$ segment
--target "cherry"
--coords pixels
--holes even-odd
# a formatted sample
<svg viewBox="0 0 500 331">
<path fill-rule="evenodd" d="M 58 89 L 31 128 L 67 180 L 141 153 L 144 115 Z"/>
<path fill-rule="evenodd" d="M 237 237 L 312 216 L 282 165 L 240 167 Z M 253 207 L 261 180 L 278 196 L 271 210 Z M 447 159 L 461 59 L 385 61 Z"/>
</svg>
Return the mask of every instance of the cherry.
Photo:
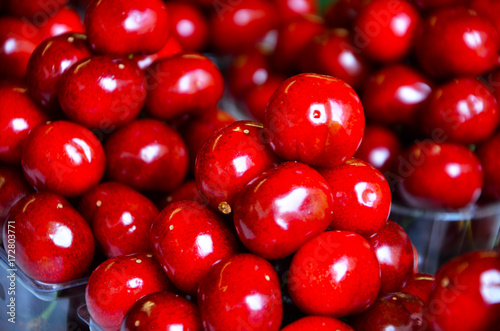
<svg viewBox="0 0 500 331">
<path fill-rule="evenodd" d="M 417 0 L 413 1 L 415 2 L 417 6 L 424 10 L 431 10 L 435 9 L 449 6 L 462 5 L 466 5 L 471 0 Z"/>
<path fill-rule="evenodd" d="M 29 97 L 26 87 L 20 84 L 9 84 L 0 87 L 0 130 L 2 133 L 0 136 L 0 161 L 12 164 L 20 164 L 22 155 L 28 135 L 32 129 L 48 120 L 47 115 L 41 111 L 33 101 Z"/>
<path fill-rule="evenodd" d="M 158 292 L 149 294 L 141 298 L 129 309 L 125 318 L 121 326 L 121 331 L 162 330 L 175 330 L 175 328 L 182 330 L 199 331 L 203 330 L 197 306 L 188 300 L 175 294 L 167 292 Z"/>
<path fill-rule="evenodd" d="M 39 17 L 45 17 L 54 15 L 61 8 L 67 4 L 70 0 L 59 0 L 55 1 L 51 0 L 2 0 L 2 7 L 8 14 L 35 20 L 40 19 Z"/>
<path fill-rule="evenodd" d="M 428 303 L 430 294 L 433 286 L 435 282 L 435 277 L 432 275 L 422 273 L 418 273 L 409 278 L 408 278 L 404 286 L 401 290 L 401 292 L 412 294 L 418 297 L 426 304 Z"/>
<path fill-rule="evenodd" d="M 484 140 L 494 133 L 500 120 L 500 115 L 496 99 L 487 86 L 475 78 L 459 78 L 451 81 L 434 89 L 420 115 L 423 129 L 428 136 L 431 136 L 434 130 L 439 130 L 446 136 L 448 141 L 452 141 L 467 144 L 473 144 Z"/>
<path fill-rule="evenodd" d="M 284 331 L 307 331 L 305 330 L 314 331 L 328 331 L 332 330 L 341 331 L 355 331 L 350 326 L 339 320 L 330 317 L 322 316 L 308 316 L 300 319 L 290 324 L 281 330 Z"/>
<path fill-rule="evenodd" d="M 333 166 L 344 162 L 353 156 L 361 141 L 364 130 L 364 115 L 362 105 L 355 91 L 347 83 L 333 77 L 315 74 L 300 74 L 286 80 L 272 96 L 266 110 L 265 126 L 271 147 L 279 156 L 287 160 L 294 160 L 313 165 L 324 166 Z"/>
<path fill-rule="evenodd" d="M 135 253 L 144 253 L 151 252 L 150 235 L 150 230 L 154 219 L 159 213 L 155 205 L 148 199 L 136 191 L 122 184 L 110 182 L 99 185 L 89 191 L 83 196 L 79 206 L 79 210 L 88 210 L 95 209 L 91 212 L 92 217 L 86 220 L 91 226 L 95 239 L 107 257 L 113 257 Z"/>
<path fill-rule="evenodd" d="M 40 26 L 40 33 L 44 39 L 72 32 L 75 33 L 85 33 L 85 28 L 81 19 L 77 11 L 69 7 L 63 7 L 56 13 L 48 19 L 46 23 Z"/>
<path fill-rule="evenodd" d="M 249 113 L 259 122 L 265 122 L 265 111 L 268 103 L 274 92 L 278 89 L 285 79 L 284 77 L 276 75 L 270 75 L 266 81 L 261 85 L 252 87 L 246 94 L 243 100 Z"/>
<path fill-rule="evenodd" d="M 26 78 L 29 89 L 28 91 L 30 95 L 36 103 L 49 113 L 55 114 L 59 108 L 58 94 L 62 75 L 74 64 L 81 60 L 90 58 L 92 54 L 85 35 L 77 33 L 70 33 L 46 39 L 38 46 L 32 54 L 26 70 Z"/>
<path fill-rule="evenodd" d="M 498 156 L 498 152 L 500 149 L 500 134 L 496 134 L 478 147 L 477 154 L 483 167 L 485 179 L 483 186 L 483 194 L 486 198 L 494 200 L 500 200 L 500 175 L 498 171 L 500 164 L 500 159 Z"/>
<path fill-rule="evenodd" d="M 200 52 L 203 51 L 208 40 L 208 23 L 200 10 L 196 6 L 180 1 L 168 2 L 169 15 L 172 33 L 172 34 L 180 43 L 185 50 L 190 51 L 196 51 Z"/>
<path fill-rule="evenodd" d="M 490 0 L 472 0 L 470 4 L 470 8 L 477 12 L 485 17 L 488 17 L 495 26 L 498 33 L 500 30 L 500 4 L 498 1 Z"/>
<path fill-rule="evenodd" d="M 112 130 L 131 121 L 138 115 L 146 101 L 145 74 L 133 61 L 122 57 L 104 55 L 81 60 L 70 67 L 65 73 L 61 80 L 58 96 L 61 107 L 64 112 L 70 119 L 91 129 Z"/>
<path fill-rule="evenodd" d="M 202 114 L 215 109 L 224 89 L 223 80 L 220 72 L 213 62 L 208 58 L 200 54 L 187 52 L 189 53 L 181 53 L 168 58 L 162 59 L 153 64 L 147 72 L 147 78 L 146 83 L 148 88 L 147 109 L 150 115 L 163 120 L 170 120 L 180 115 L 189 114 Z"/>
<path fill-rule="evenodd" d="M 85 297 L 88 311 L 94 322 L 105 331 L 119 330 L 126 314 L 136 301 L 148 294 L 158 292 L 175 290 L 173 286 L 151 254 L 144 254 L 142 253 L 116 257 L 109 259 L 99 265 L 92 273 L 87 283 Z"/>
<path fill-rule="evenodd" d="M 334 2 L 333 2 L 327 7 L 324 15 L 326 25 L 331 27 L 352 28 L 361 9 L 373 0 L 339 0 Z"/>
<path fill-rule="evenodd" d="M 441 144 L 427 141 L 415 144 L 409 148 L 399 160 L 398 170 L 399 174 L 398 190 L 400 195 L 409 206 L 420 208 L 447 208 L 458 209 L 474 203 L 480 197 L 483 180 L 483 172 L 480 162 L 472 152 L 464 146 L 456 144 L 447 143 Z"/>
<path fill-rule="evenodd" d="M 174 55 L 181 53 L 183 50 L 182 46 L 176 38 L 170 37 L 165 45 L 159 52 L 151 54 L 135 54 L 132 58 L 142 70 L 150 71 L 149 66 L 155 62 L 161 59 L 167 58 Z M 149 84 L 148 87 L 152 87 Z"/>
<path fill-rule="evenodd" d="M 305 313 L 311 315 L 326 315 L 332 317 L 340 317 L 360 313 L 368 308 L 375 300 L 380 288 L 380 270 L 376 255 L 367 240 L 355 233 L 346 231 L 331 231 L 322 233 L 305 244 L 296 252 L 291 263 L 288 276 L 288 289 L 294 303 Z"/>
<path fill-rule="evenodd" d="M 282 22 L 288 22 L 293 20 L 305 16 L 318 14 L 319 10 L 317 1 L 313 0 L 275 0 L 276 10 Z"/>
<path fill-rule="evenodd" d="M 14 167 L 4 166 L 0 166 L 0 229 L 3 229 L 3 225 L 9 211 L 20 199 L 33 192 L 33 189 L 29 186 L 20 169 Z"/>
<path fill-rule="evenodd" d="M 76 279 L 84 274 L 91 264 L 94 254 L 94 241 L 91 230 L 85 221 L 78 213 L 63 197 L 50 193 L 35 193 L 24 197 L 15 204 L 9 212 L 3 228 L 3 239 L 4 247 L 7 252 L 15 250 L 16 265 L 30 277 L 41 282 L 52 283 L 61 283 Z"/>
<path fill-rule="evenodd" d="M 283 312 L 279 280 L 271 264 L 262 258 L 249 254 L 238 254 L 220 261 L 209 271 L 198 291 L 198 305 L 204 329 L 219 330 L 231 330 L 237 327 L 248 330 L 279 330 L 282 319 Z"/>
<path fill-rule="evenodd" d="M 194 201 L 200 204 L 204 204 L 205 203 L 201 197 L 197 188 L 196 181 L 194 180 L 190 180 L 185 182 L 180 186 L 176 189 L 170 193 L 161 197 L 157 203 L 158 209 L 163 210 L 167 206 L 175 202 L 181 201 L 183 200 Z"/>
<path fill-rule="evenodd" d="M 366 162 L 353 158 L 340 165 L 329 168 L 323 168 L 319 169 L 320 174 L 325 178 L 329 186 L 334 197 L 333 204 L 333 217 L 329 228 L 336 230 L 345 230 L 355 232 L 367 238 L 381 231 L 384 227 L 388 218 L 391 204 L 391 195 L 389 186 L 386 180 L 380 172 Z"/>
<path fill-rule="evenodd" d="M 250 121 L 237 121 L 213 134 L 204 144 L 198 153 L 195 164 L 195 177 L 200 194 L 208 202 L 209 206 L 226 214 L 230 213 L 234 206 L 234 201 L 245 185 L 264 171 L 275 166 L 280 161 L 264 141 L 262 124 Z"/>
<path fill-rule="evenodd" d="M 235 56 L 227 71 L 227 81 L 231 93 L 237 97 L 243 97 L 253 87 L 262 85 L 267 81 L 270 71 L 267 56 L 259 50 L 255 48 Z"/>
<path fill-rule="evenodd" d="M 152 119 L 138 119 L 123 127 L 111 135 L 105 146 L 107 165 L 107 174 L 113 180 L 121 182 L 141 191 L 158 191 L 163 192 L 172 190 L 182 183 L 187 172 L 188 162 L 188 157 L 185 145 L 182 138 L 175 130 L 159 121 Z"/>
</svg>

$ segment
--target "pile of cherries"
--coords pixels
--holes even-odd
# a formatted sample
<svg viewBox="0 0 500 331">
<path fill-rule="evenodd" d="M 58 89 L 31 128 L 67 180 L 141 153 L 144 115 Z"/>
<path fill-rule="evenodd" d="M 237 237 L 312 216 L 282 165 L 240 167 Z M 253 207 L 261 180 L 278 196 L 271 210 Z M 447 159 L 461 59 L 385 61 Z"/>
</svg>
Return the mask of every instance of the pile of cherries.
<svg viewBox="0 0 500 331">
<path fill-rule="evenodd" d="M 446 263 L 435 276 L 418 273 L 418 255 L 403 227 L 388 219 L 393 187 L 397 197 L 412 207 L 462 209 L 480 199 L 500 199 L 500 159 L 496 153 L 500 137 L 495 135 L 499 119 L 495 81 L 498 62 L 500 12 L 488 9 L 499 4 L 492 0 L 407 1 L 403 0 L 338 0 L 320 18 L 315 0 L 192 0 L 188 2 L 153 0 L 87 0 L 83 22 L 67 0 L 2 0 L 0 23 L 0 219 L 3 247 L 23 272 L 39 282 L 62 284 L 90 275 L 85 293 L 88 312 L 102 330 L 383 330 L 495 330 L 500 323 L 500 252 L 472 252 Z M 257 121 L 238 119 L 218 108 L 227 83 L 229 94 Z M 201 52 L 217 53 L 218 65 Z"/>
</svg>

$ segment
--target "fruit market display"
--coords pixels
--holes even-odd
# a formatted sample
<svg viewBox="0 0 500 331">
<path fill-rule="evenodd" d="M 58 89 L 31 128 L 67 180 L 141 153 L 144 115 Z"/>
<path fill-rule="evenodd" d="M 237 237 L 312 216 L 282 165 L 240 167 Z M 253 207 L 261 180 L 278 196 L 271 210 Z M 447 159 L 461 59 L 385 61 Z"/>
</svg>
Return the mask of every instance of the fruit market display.
<svg viewBox="0 0 500 331">
<path fill-rule="evenodd" d="M 500 2 L 493 0 L 340 0 L 321 2 L 314 0 L 1 0 L 0 5 L 0 238 L 7 256 L 32 282 L 62 284 L 84 278 L 86 308 L 96 330 L 437 330 L 497 330 L 500 326 L 500 250 L 473 249 L 446 256 L 435 275 L 420 272 L 422 253 L 402 222 L 391 220 L 391 204 L 428 212 L 457 213 L 494 205 L 500 198 L 500 56 Z M 464 221 L 457 224 L 476 240 L 477 228 L 497 238 L 500 218 L 493 218 L 489 227 Z M 460 240 L 447 233 L 450 251 Z"/>
</svg>

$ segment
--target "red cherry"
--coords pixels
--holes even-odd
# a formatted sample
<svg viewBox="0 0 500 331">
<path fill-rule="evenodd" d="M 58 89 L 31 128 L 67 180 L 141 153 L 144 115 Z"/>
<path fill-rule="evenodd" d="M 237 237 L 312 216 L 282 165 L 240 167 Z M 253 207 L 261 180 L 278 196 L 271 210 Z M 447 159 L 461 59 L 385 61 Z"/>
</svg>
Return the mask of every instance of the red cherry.
<svg viewBox="0 0 500 331">
<path fill-rule="evenodd" d="M 184 183 L 175 190 L 168 194 L 161 197 L 157 203 L 158 209 L 163 210 L 167 206 L 176 202 L 184 200 L 194 201 L 200 204 L 204 204 L 205 203 L 201 197 L 197 188 L 196 181 L 194 180 L 189 180 Z"/>
<path fill-rule="evenodd" d="M 433 329 L 448 330 L 497 330 L 500 320 L 500 296 L 498 292 L 500 285 L 500 256 L 498 252 L 490 251 L 467 253 L 456 258 L 443 266 L 436 275 L 436 280 L 427 305 L 429 327 Z"/>
<path fill-rule="evenodd" d="M 500 200 L 500 174 L 497 169 L 500 169 L 500 158 L 498 152 L 500 149 L 500 134 L 497 134 L 478 147 L 477 153 L 482 165 L 484 171 L 485 181 L 484 179 L 483 193 L 486 198 L 493 200 Z"/>
<path fill-rule="evenodd" d="M 23 171 L 30 184 L 40 191 L 48 191 L 68 197 L 76 196 L 84 193 L 97 184 L 103 175 L 105 166 L 105 156 L 102 146 L 96 137 L 87 129 L 77 124 L 64 121 L 58 121 L 40 125 L 33 129 L 26 142 L 22 160 Z"/>
<path fill-rule="evenodd" d="M 165 45 L 159 52 L 151 54 L 135 54 L 132 58 L 142 70 L 148 71 L 150 65 L 159 60 L 181 53 L 183 50 L 182 46 L 176 38 L 170 37 Z M 148 87 L 152 87 L 149 84 Z"/>
<path fill-rule="evenodd" d="M 175 289 L 151 254 L 134 254 L 132 255 L 122 256 L 109 259 L 99 265 L 92 273 L 87 284 L 85 297 L 88 311 L 93 320 L 98 326 L 107 331 L 118 330 L 128 311 L 136 301 L 147 294 L 164 291 L 171 291 Z"/>
<path fill-rule="evenodd" d="M 413 145 L 399 158 L 398 173 L 400 180 L 398 184 L 398 190 L 401 196 L 409 206 L 420 208 L 447 208 L 458 209 L 474 203 L 480 197 L 483 180 L 483 171 L 480 163 L 476 156 L 465 146 L 450 143 L 440 144 L 426 141 Z"/>
<path fill-rule="evenodd" d="M 29 186 L 20 169 L 6 166 L 0 166 L 0 229 L 3 229 L 4 222 L 7 217 L 9 211 L 20 199 L 33 192 L 33 189 Z"/>
<path fill-rule="evenodd" d="M 188 158 L 185 145 L 181 137 L 175 130 L 159 121 L 151 119 L 140 119 L 130 123 L 111 135 L 105 146 L 107 165 L 107 174 L 113 180 L 121 182 L 141 191 L 158 191 L 163 192 L 172 190 L 182 183 L 187 172 Z"/>
<path fill-rule="evenodd" d="M 85 26 L 88 37 L 93 50 L 98 53 L 102 53 L 126 55 L 143 52 L 146 53 L 154 53 L 159 51 L 166 43 L 170 34 L 168 13 L 167 8 L 164 2 L 160 0 L 144 0 L 140 1 L 130 0 L 103 0 L 91 2 L 86 10 L 85 17 Z"/>
<path fill-rule="evenodd" d="M 417 0 L 413 1 L 415 2 L 417 6 L 424 10 L 431 10 L 435 9 L 449 6 L 462 5 L 466 5 L 471 0 Z"/>
<path fill-rule="evenodd" d="M 2 0 L 2 8 L 9 14 L 15 16 L 24 17 L 29 19 L 33 19 L 35 23 L 43 18 L 49 17 L 53 15 L 61 8 L 67 4 L 70 0 L 59 0 L 55 1 L 51 0 Z"/>
<path fill-rule="evenodd" d="M 12 164 L 19 164 L 21 160 L 22 155 L 28 135 L 32 129 L 48 120 L 47 115 L 43 113 L 31 99 L 28 95 L 27 90 L 23 85 L 6 84 L 0 87 L 0 130 L 2 133 L 0 136 L 0 161 Z"/>
<path fill-rule="evenodd" d="M 334 210 L 334 197 L 325 179 L 317 172 L 306 165 L 295 162 L 286 162 L 274 168 L 267 170 L 250 182 L 242 191 L 235 203 L 233 220 L 239 237 L 243 244 L 253 253 L 268 259 L 281 259 L 293 253 L 307 241 L 326 230 L 331 221 Z"/>
<path fill-rule="evenodd" d="M 72 65 L 81 60 L 86 59 L 91 57 L 91 52 L 85 35 L 76 33 L 69 33 L 47 39 L 38 46 L 33 53 L 28 64 L 26 77 L 30 95 L 34 101 L 48 112 L 54 114 L 59 108 L 58 93 L 62 76 Z"/>
<path fill-rule="evenodd" d="M 124 57 L 107 56 L 96 56 L 89 59 L 80 60 L 67 70 L 61 80 L 58 96 L 61 107 L 66 115 L 71 119 L 91 129 L 100 129 L 108 132 L 133 120 L 140 112 L 146 100 L 145 76 L 143 71 L 139 69 L 133 61 Z"/>
<path fill-rule="evenodd" d="M 46 23 L 40 26 L 40 33 L 43 39 L 53 37 L 67 33 L 73 32 L 74 33 L 85 33 L 85 28 L 78 12 L 70 7 L 63 7 L 56 13 L 47 20 Z"/>
<path fill-rule="evenodd" d="M 176 328 L 180 330 L 202 331 L 203 329 L 197 306 L 188 300 L 175 294 L 167 292 L 160 292 L 146 295 L 139 300 L 129 309 L 121 327 L 121 331 L 172 330 Z"/>
<path fill-rule="evenodd" d="M 249 113 L 257 120 L 262 123 L 265 121 L 265 111 L 268 103 L 270 99 L 274 93 L 281 85 L 285 81 L 285 77 L 280 76 L 276 75 L 272 75 L 261 85 L 252 87 L 245 95 L 244 100 L 246 107 Z"/>
<path fill-rule="evenodd" d="M 317 1 L 313 0 L 275 0 L 276 10 L 282 22 L 286 22 L 309 15 L 314 15 L 319 12 L 318 7 Z"/>
<path fill-rule="evenodd" d="M 423 129 L 428 136 L 431 136 L 433 131 L 438 130 L 450 141 L 466 144 L 473 144 L 484 140 L 494 133 L 500 120 L 500 112 L 499 112 L 496 99 L 487 86 L 475 78 L 459 78 L 436 88 L 430 96 L 426 106 L 422 108 L 420 115 Z"/>
<path fill-rule="evenodd" d="M 223 80 L 220 72 L 213 62 L 208 58 L 200 54 L 194 53 L 182 53 L 158 61 L 151 66 L 147 73 L 146 85 L 148 89 L 147 109 L 152 116 L 164 120 L 170 120 L 180 115 L 189 114 L 195 114 L 199 115 L 215 109 L 224 89 Z"/>
<path fill-rule="evenodd" d="M 341 80 L 332 77 L 315 74 L 301 74 L 286 80 L 270 99 L 266 112 L 265 125 L 271 148 L 281 157 L 287 160 L 294 160 L 313 165 L 324 166 L 333 166 L 341 163 L 352 157 L 361 142 L 364 130 L 364 115 L 362 105 L 355 91 L 347 84 Z"/>
<path fill-rule="evenodd" d="M 198 153 L 195 164 L 195 177 L 200 194 L 208 202 L 209 206 L 226 214 L 230 213 L 234 205 L 234 201 L 246 184 L 266 170 L 273 167 L 280 161 L 264 141 L 262 124 L 249 121 L 238 121 L 214 133 L 205 143 Z"/>
<path fill-rule="evenodd" d="M 333 330 L 340 331 L 355 331 L 350 326 L 339 320 L 330 317 L 322 316 L 308 316 L 300 319 L 290 324 L 281 330 L 284 331 L 329 331 Z"/>
<path fill-rule="evenodd" d="M 345 230 L 355 232 L 367 238 L 381 231 L 384 227 L 388 218 L 391 204 L 391 195 L 389 186 L 386 180 L 380 172 L 366 162 L 353 158 L 340 165 L 329 168 L 323 168 L 319 169 L 320 174 L 325 178 L 332 191 L 334 197 L 333 204 L 333 217 L 329 228 L 336 230 Z"/>
<path fill-rule="evenodd" d="M 415 48 L 418 61 L 427 74 L 437 77 L 455 77 L 461 75 L 478 75 L 487 72 L 495 67 L 498 61 L 499 35 L 492 23 L 485 17 L 478 15 L 475 11 L 460 7 L 452 7 L 435 12 L 429 16 L 423 24 L 422 31 L 417 38 Z"/>
<path fill-rule="evenodd" d="M 367 240 L 355 233 L 346 231 L 331 231 L 322 233 L 305 244 L 296 252 L 291 263 L 288 276 L 288 289 L 293 302 L 305 313 L 311 315 L 323 315 L 333 317 L 339 317 L 359 313 L 367 309 L 375 300 L 380 288 L 380 270 L 376 255 Z"/>
<path fill-rule="evenodd" d="M 159 213 L 155 205 L 148 199 L 134 190 L 122 184 L 110 182 L 101 184 L 87 192 L 82 198 L 80 203 L 79 210 L 93 209 L 91 218 L 87 220 L 91 227 L 97 243 L 99 244 L 106 256 L 111 257 L 136 253 L 144 253 L 151 252 L 150 235 L 150 230 L 154 219 Z"/>
<path fill-rule="evenodd" d="M 270 71 L 267 56 L 258 49 L 255 48 L 235 56 L 227 71 L 227 83 L 232 94 L 240 98 L 246 95 L 246 94 L 252 87 L 264 84 L 268 79 Z"/>
<path fill-rule="evenodd" d="M 404 286 L 401 290 L 401 292 L 412 294 L 418 297 L 426 304 L 428 303 L 430 294 L 433 286 L 435 282 L 435 277 L 432 275 L 422 273 L 418 273 L 412 276 L 414 277 L 409 278 Z"/>
<path fill-rule="evenodd" d="M 94 254 L 94 241 L 91 230 L 85 221 L 65 199 L 52 193 L 37 193 L 26 196 L 18 201 L 10 211 L 4 225 L 3 232 L 3 241 L 5 250 L 15 250 L 16 265 L 30 277 L 42 282 L 51 283 L 61 283 L 76 279 L 84 274 L 91 264 Z"/>
<path fill-rule="evenodd" d="M 373 0 L 339 0 L 333 2 L 326 8 L 325 15 L 325 24 L 331 27 L 352 28 L 360 11 L 365 6 Z"/>
<path fill-rule="evenodd" d="M 232 330 L 236 326 L 248 330 L 279 330 L 282 319 L 283 312 L 279 280 L 271 264 L 262 258 L 249 254 L 238 254 L 217 263 L 208 273 L 198 291 L 198 305 L 205 330 Z"/>
<path fill-rule="evenodd" d="M 172 34 L 180 43 L 185 50 L 192 51 L 196 51 L 200 52 L 203 51 L 208 40 L 208 24 L 200 9 L 197 7 L 181 1 L 168 2 L 169 15 L 172 33 Z"/>
<path fill-rule="evenodd" d="M 484 17 L 488 17 L 495 26 L 497 31 L 500 32 L 500 2 L 493 0 L 472 0 L 469 7 Z"/>
</svg>

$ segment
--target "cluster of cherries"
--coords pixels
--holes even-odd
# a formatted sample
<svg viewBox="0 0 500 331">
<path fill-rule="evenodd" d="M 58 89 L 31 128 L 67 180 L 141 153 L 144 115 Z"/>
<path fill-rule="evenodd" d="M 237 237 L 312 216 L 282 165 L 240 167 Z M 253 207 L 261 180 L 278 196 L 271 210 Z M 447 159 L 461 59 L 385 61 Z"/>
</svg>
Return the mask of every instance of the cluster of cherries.
<svg viewBox="0 0 500 331">
<path fill-rule="evenodd" d="M 265 0 L 165 2 L 161 0 L 93 0 L 88 3 L 83 23 L 65 0 L 2 0 L 0 9 L 7 15 L 0 18 L 0 163 L 0 219 L 4 249 L 27 275 L 40 282 L 64 283 L 91 273 L 86 289 L 86 304 L 93 321 L 104 330 L 180 329 L 193 330 L 330 330 L 495 330 L 500 316 L 500 253 L 475 251 L 445 264 L 435 277 L 417 273 L 418 255 L 404 229 L 388 219 L 391 203 L 390 175 L 395 175 L 399 196 L 414 207 L 461 208 L 475 202 L 481 194 L 493 199 L 499 192 L 495 132 L 499 117 L 495 95 L 477 76 L 488 74 L 497 66 L 499 37 L 487 6 L 495 1 L 473 1 L 470 9 L 454 6 L 435 11 L 431 6 L 469 5 L 469 1 L 416 1 L 422 12 L 405 0 L 337 1 L 320 21 L 315 0 Z M 217 108 L 226 84 L 257 121 L 239 120 Z M 212 50 L 220 56 L 231 54 L 225 80 L 219 68 L 199 51 Z M 397 158 L 402 146 L 391 130 L 400 130 L 407 140 L 428 136 Z M 465 144 L 480 144 L 478 158 Z M 365 113 L 371 122 L 365 129 Z"/>
</svg>

